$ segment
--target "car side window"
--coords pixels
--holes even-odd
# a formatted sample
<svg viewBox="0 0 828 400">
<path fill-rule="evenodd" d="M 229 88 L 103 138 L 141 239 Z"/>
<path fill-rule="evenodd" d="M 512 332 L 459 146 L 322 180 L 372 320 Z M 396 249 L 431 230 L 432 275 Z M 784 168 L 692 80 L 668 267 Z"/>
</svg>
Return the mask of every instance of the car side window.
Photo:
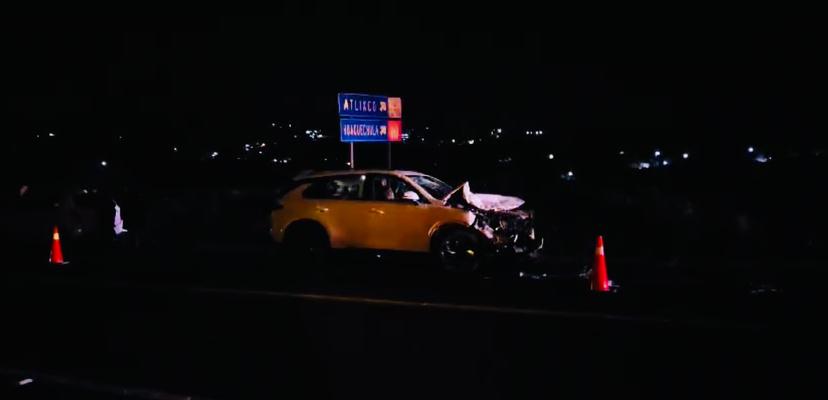
<svg viewBox="0 0 828 400">
<path fill-rule="evenodd" d="M 359 200 L 363 198 L 363 184 L 365 180 L 364 176 L 358 175 L 324 178 L 313 182 L 303 193 L 303 198 L 318 199 L 353 200 Z"/>
<path fill-rule="evenodd" d="M 377 201 L 394 201 L 409 202 L 411 201 L 404 198 L 404 194 L 409 191 L 417 193 L 416 192 L 413 187 L 404 181 L 394 176 L 388 175 L 373 175 L 370 180 L 370 199 Z"/>
</svg>

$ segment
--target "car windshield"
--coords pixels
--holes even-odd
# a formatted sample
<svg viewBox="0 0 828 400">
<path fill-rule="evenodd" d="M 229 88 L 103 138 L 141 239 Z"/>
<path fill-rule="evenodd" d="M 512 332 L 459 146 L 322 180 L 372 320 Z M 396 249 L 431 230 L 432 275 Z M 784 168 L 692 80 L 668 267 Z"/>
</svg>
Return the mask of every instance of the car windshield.
<svg viewBox="0 0 828 400">
<path fill-rule="evenodd" d="M 448 195 L 454 188 L 439 179 L 424 175 L 408 175 L 406 176 L 427 191 L 431 196 L 437 199 L 442 199 Z"/>
</svg>

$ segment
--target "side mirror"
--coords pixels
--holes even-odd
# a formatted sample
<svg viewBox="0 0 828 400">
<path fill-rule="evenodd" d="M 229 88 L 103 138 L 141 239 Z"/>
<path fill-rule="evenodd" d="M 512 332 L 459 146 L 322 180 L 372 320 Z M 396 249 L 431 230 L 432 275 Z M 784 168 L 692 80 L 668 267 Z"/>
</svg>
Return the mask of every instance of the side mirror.
<svg viewBox="0 0 828 400">
<path fill-rule="evenodd" d="M 409 201 L 415 203 L 415 204 L 420 202 L 420 197 L 416 192 L 412 191 L 407 191 L 403 193 L 402 200 Z"/>
</svg>

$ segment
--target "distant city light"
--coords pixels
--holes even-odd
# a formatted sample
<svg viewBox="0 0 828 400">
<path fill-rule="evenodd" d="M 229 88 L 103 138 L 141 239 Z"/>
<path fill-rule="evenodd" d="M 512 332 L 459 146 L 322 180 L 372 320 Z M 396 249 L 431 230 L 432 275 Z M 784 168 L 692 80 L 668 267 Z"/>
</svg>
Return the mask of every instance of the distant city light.
<svg viewBox="0 0 828 400">
<path fill-rule="evenodd" d="M 276 125 L 275 121 L 274 123 L 271 123 L 272 128 L 273 127 L 277 126 Z"/>
<path fill-rule="evenodd" d="M 279 161 L 279 160 L 275 158 L 271 160 L 273 161 L 271 162 L 278 163 Z"/>
<path fill-rule="evenodd" d="M 215 151 L 211 153 L 211 158 L 216 158 L 219 154 L 219 153 Z"/>
<path fill-rule="evenodd" d="M 668 161 L 667 160 L 663 160 L 662 163 L 663 166 L 667 166 L 668 165 Z"/>
<path fill-rule="evenodd" d="M 620 155 L 624 155 L 626 153 L 622 150 L 620 150 L 618 154 Z"/>
<path fill-rule="evenodd" d="M 573 171 L 568 171 L 567 174 L 568 178 L 569 177 L 575 176 L 574 175 Z"/>
<path fill-rule="evenodd" d="M 48 135 L 50 137 L 55 137 L 55 134 L 51 132 L 49 132 Z"/>
<path fill-rule="evenodd" d="M 100 165 L 104 167 L 106 167 L 108 163 L 106 162 L 108 161 L 101 161 Z"/>
<path fill-rule="evenodd" d="M 553 160 L 554 158 L 554 154 L 550 153 L 548 156 L 548 158 L 549 160 Z"/>
<path fill-rule="evenodd" d="M 682 158 L 684 159 L 688 159 L 689 158 L 689 154 L 685 152 L 685 153 L 682 154 Z"/>
<path fill-rule="evenodd" d="M 173 147 L 173 151 L 176 152 L 178 151 L 178 148 L 177 147 Z"/>
<path fill-rule="evenodd" d="M 292 128 L 292 124 L 289 123 L 288 126 L 290 128 Z"/>
<path fill-rule="evenodd" d="M 502 129 L 500 128 L 498 128 L 497 131 L 497 133 L 502 133 Z"/>
<path fill-rule="evenodd" d="M 655 158 L 656 157 L 660 157 L 661 156 L 661 152 L 658 150 L 657 149 L 654 153 Z"/>
<path fill-rule="evenodd" d="M 754 147 L 750 146 L 752 147 L 748 147 L 747 151 L 750 153 L 753 153 L 755 151 Z"/>
<path fill-rule="evenodd" d="M 470 145 L 472 145 L 476 142 L 472 139 L 470 139 L 466 142 Z"/>
<path fill-rule="evenodd" d="M 455 143 L 455 139 L 451 139 L 451 143 Z"/>
</svg>

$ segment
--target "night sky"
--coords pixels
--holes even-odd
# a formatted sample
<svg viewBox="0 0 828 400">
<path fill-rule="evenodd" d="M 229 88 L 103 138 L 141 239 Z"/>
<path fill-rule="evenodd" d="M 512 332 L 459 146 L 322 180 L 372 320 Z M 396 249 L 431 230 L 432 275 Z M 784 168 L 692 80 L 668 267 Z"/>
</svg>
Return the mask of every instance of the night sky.
<svg viewBox="0 0 828 400">
<path fill-rule="evenodd" d="M 182 135 L 207 140 L 224 140 L 236 133 L 261 129 L 274 121 L 335 130 L 337 91 L 389 94 L 403 97 L 405 127 L 420 128 L 429 124 L 436 131 L 471 136 L 498 126 L 514 131 L 541 128 L 572 140 L 594 140 L 595 136 L 609 142 L 683 141 L 710 144 L 753 138 L 765 142 L 823 142 L 825 98 L 823 47 L 816 22 L 780 13 L 759 17 L 745 13 L 682 21 L 677 13 L 635 21 L 608 12 L 571 18 L 566 14 L 522 8 L 477 13 L 464 9 L 405 7 L 384 2 L 356 7 L 343 3 L 333 6 L 286 5 L 254 16 L 145 16 L 91 17 L 42 16 L 6 17 L 3 22 L 3 107 L 8 113 L 2 124 L 12 136 L 54 130 L 85 139 L 114 134 L 159 138 Z"/>
</svg>

